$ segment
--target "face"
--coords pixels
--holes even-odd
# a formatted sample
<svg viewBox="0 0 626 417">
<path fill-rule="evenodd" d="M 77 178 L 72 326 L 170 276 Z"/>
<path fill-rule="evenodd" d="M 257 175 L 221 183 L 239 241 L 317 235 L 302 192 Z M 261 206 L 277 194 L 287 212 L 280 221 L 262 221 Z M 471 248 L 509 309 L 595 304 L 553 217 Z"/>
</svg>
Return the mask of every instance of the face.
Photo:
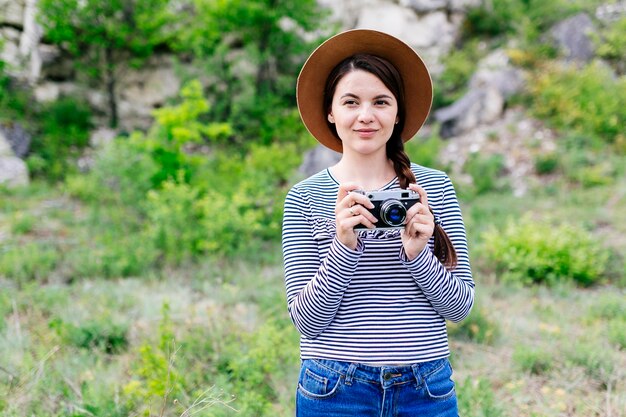
<svg viewBox="0 0 626 417">
<path fill-rule="evenodd" d="M 397 101 L 393 94 L 378 77 L 371 73 L 359 69 L 346 74 L 337 84 L 332 102 L 331 111 L 328 115 L 328 120 L 335 125 L 337 132 L 343 143 L 343 152 L 355 152 L 368 155 L 377 154 L 386 155 L 385 146 L 393 131 L 397 118 L 398 108 Z"/>
</svg>

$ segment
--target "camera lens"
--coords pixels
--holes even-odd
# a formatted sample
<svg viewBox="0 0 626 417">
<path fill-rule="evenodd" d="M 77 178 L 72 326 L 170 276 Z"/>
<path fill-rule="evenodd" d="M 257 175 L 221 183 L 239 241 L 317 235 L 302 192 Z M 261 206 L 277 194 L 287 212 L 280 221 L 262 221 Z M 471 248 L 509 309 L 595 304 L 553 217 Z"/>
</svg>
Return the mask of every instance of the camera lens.
<svg viewBox="0 0 626 417">
<path fill-rule="evenodd" d="M 381 217 L 385 222 L 391 226 L 402 226 L 405 220 L 406 216 L 406 209 L 400 201 L 393 199 L 391 199 L 384 202 L 381 207 L 380 214 L 381 212 Z"/>
</svg>

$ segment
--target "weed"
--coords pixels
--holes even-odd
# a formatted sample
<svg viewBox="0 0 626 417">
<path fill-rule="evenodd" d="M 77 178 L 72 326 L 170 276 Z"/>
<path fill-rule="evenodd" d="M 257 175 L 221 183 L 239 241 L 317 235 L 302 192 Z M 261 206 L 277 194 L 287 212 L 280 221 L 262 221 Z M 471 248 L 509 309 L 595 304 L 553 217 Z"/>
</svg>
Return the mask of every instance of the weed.
<svg viewBox="0 0 626 417">
<path fill-rule="evenodd" d="M 548 373 L 554 366 L 554 355 L 552 352 L 539 348 L 535 348 L 528 346 L 517 346 L 513 354 L 513 360 L 520 370 L 536 375 L 542 375 Z"/>
</svg>

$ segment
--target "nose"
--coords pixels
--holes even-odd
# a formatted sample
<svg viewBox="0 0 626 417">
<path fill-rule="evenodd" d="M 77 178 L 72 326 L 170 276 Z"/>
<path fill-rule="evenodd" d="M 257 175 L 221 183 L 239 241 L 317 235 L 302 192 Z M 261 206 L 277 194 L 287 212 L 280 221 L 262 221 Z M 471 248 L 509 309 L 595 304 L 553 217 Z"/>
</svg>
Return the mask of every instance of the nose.
<svg viewBox="0 0 626 417">
<path fill-rule="evenodd" d="M 368 123 L 372 122 L 374 117 L 373 113 L 373 109 L 369 105 L 365 104 L 361 108 L 358 115 L 358 121 L 364 123 Z"/>
</svg>

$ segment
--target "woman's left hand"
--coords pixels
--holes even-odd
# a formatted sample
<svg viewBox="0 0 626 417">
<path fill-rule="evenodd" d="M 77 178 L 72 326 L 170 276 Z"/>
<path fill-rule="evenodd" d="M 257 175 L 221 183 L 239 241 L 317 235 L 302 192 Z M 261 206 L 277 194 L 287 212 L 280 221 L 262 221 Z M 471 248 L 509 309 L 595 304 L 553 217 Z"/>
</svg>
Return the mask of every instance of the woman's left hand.
<svg viewBox="0 0 626 417">
<path fill-rule="evenodd" d="M 407 218 L 404 230 L 402 230 L 401 237 L 405 252 L 409 260 L 414 259 L 426 246 L 429 240 L 433 236 L 435 225 L 434 220 L 434 216 L 429 208 L 427 194 L 425 190 L 416 184 L 410 184 L 409 189 L 417 192 L 420 196 L 420 201 L 411 207 L 407 212 Z"/>
</svg>

